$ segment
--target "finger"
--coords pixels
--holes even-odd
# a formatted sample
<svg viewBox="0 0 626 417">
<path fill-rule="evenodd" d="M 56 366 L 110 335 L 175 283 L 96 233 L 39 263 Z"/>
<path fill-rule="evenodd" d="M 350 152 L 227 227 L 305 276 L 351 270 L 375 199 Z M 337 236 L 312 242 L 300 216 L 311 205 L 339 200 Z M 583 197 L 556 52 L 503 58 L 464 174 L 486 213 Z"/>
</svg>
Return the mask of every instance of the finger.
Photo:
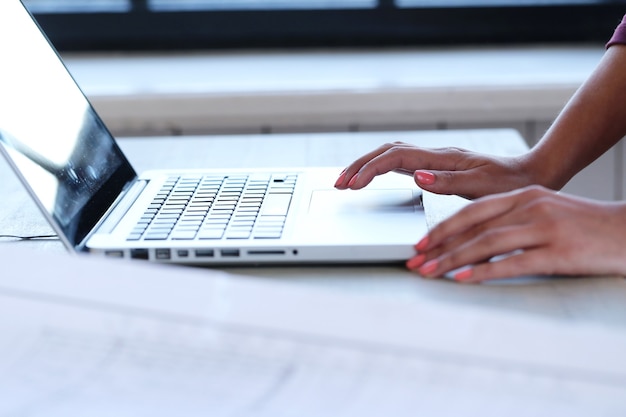
<svg viewBox="0 0 626 417">
<path fill-rule="evenodd" d="M 439 258 L 449 253 L 456 251 L 472 242 L 482 236 L 493 233 L 501 228 L 511 227 L 515 225 L 525 224 L 525 221 L 511 224 L 507 223 L 506 216 L 503 216 L 495 220 L 480 224 L 465 231 L 446 240 L 441 244 L 436 246 L 431 249 L 418 251 L 416 255 L 423 255 L 423 264 L 430 260 Z M 493 254 L 488 254 L 482 259 L 489 259 Z"/>
<path fill-rule="evenodd" d="M 527 220 L 528 216 L 524 208 L 540 197 L 544 196 L 547 191 L 533 186 L 520 190 L 484 197 L 463 208 L 454 215 L 435 226 L 416 246 L 417 251 L 427 251 L 443 244 L 449 239 L 467 232 L 473 229 L 478 232 L 497 226 L 507 224 L 518 224 Z"/>
<path fill-rule="evenodd" d="M 526 228 L 537 222 L 536 213 L 528 206 L 532 206 L 532 202 L 529 203 L 517 205 L 510 210 L 481 222 L 475 224 L 456 234 L 452 235 L 439 244 L 430 248 L 424 248 L 424 242 L 420 242 L 416 247 L 418 254 L 422 253 L 427 255 L 427 259 L 433 259 L 441 256 L 446 253 L 451 252 L 462 246 L 483 236 L 489 236 L 497 231 L 517 226 Z M 486 258 L 494 255 L 487 253 Z"/>
<path fill-rule="evenodd" d="M 419 187 L 427 191 L 438 194 L 447 195 L 457 195 L 469 199 L 474 199 L 482 197 L 489 194 L 494 194 L 493 179 L 484 179 L 484 175 L 478 170 L 474 169 L 453 171 L 433 170 L 418 169 L 413 174 L 414 180 Z"/>
<path fill-rule="evenodd" d="M 527 250 L 549 246 L 549 239 L 538 226 L 510 226 L 496 229 L 483 234 L 468 242 L 425 263 L 417 271 L 422 275 L 428 277 L 440 277 L 454 270 L 470 265 L 482 263 L 485 259 L 489 259 L 501 255 L 506 255 L 519 250 Z"/>
<path fill-rule="evenodd" d="M 425 149 L 406 144 L 399 144 L 390 147 L 383 152 L 368 160 L 363 162 L 360 168 L 348 179 L 351 172 L 347 172 L 345 180 L 348 188 L 355 189 L 360 189 L 364 187 L 372 181 L 374 177 L 392 171 L 414 172 L 419 169 L 424 169 L 453 170 L 457 164 L 456 163 L 461 151 L 453 149 Z"/>
<path fill-rule="evenodd" d="M 481 263 L 467 268 L 457 272 L 454 276 L 455 281 L 465 283 L 477 283 L 491 280 L 517 277 L 527 275 L 550 275 L 554 274 L 553 258 L 547 254 L 545 249 L 540 248 L 533 250 L 529 250 L 515 254 L 489 262 Z"/>
<path fill-rule="evenodd" d="M 500 216 L 511 211 L 515 206 L 516 200 L 508 196 L 501 196 L 499 197 L 489 197 L 475 202 L 461 209 L 455 214 L 433 227 L 427 235 L 419 241 L 415 247 L 419 252 L 425 252 L 444 244 L 448 239 L 466 232 Z"/>
<path fill-rule="evenodd" d="M 414 147 L 403 145 L 397 145 L 389 148 L 375 157 L 363 162 L 358 171 L 353 174 L 351 178 L 346 178 L 348 188 L 355 189 L 361 189 L 370 183 L 375 177 L 392 171 L 409 172 L 414 172 L 416 168 L 420 166 L 418 154 L 422 151 Z"/>
<path fill-rule="evenodd" d="M 348 188 L 348 184 L 352 179 L 356 173 L 360 171 L 365 164 L 394 147 L 405 147 L 412 146 L 402 142 L 395 142 L 393 143 L 388 143 L 381 146 L 366 154 L 359 158 L 343 170 L 335 184 L 335 188 L 343 189 Z"/>
</svg>

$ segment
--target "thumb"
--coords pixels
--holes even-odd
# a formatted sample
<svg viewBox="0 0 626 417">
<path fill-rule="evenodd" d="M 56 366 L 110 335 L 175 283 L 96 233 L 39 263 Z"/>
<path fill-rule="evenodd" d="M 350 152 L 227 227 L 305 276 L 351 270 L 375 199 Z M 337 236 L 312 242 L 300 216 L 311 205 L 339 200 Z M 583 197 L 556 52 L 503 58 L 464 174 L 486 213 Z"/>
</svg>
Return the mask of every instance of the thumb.
<svg viewBox="0 0 626 417">
<path fill-rule="evenodd" d="M 416 170 L 414 173 L 414 180 L 419 187 L 423 189 L 437 194 L 454 195 L 459 195 L 464 197 L 475 198 L 481 194 L 479 190 L 472 189 L 476 187 L 475 181 L 471 181 L 468 177 L 466 173 L 453 171 Z"/>
</svg>

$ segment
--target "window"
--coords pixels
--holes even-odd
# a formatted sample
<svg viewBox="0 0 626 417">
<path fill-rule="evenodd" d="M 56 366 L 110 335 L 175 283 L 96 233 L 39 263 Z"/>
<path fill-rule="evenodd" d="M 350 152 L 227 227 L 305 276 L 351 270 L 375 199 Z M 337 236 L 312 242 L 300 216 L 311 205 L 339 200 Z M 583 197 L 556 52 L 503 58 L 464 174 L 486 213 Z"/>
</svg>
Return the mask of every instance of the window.
<svg viewBox="0 0 626 417">
<path fill-rule="evenodd" d="M 87 13 L 110 12 L 128 12 L 132 9 L 130 0 L 97 0 L 87 1 L 65 0 L 23 0 L 24 4 L 34 13 Z"/>
<path fill-rule="evenodd" d="M 607 40 L 626 11 L 626 0 L 24 0 L 55 45 L 62 50 L 119 50 L 280 47 L 353 47 L 461 44 L 486 44 L 549 42 L 602 42 Z"/>
<path fill-rule="evenodd" d="M 376 0 L 270 0 L 236 0 L 232 1 L 224 0 L 152 0 L 147 3 L 151 9 L 157 11 L 200 10 L 310 10 L 339 9 L 348 8 L 370 8 L 376 6 Z"/>
</svg>

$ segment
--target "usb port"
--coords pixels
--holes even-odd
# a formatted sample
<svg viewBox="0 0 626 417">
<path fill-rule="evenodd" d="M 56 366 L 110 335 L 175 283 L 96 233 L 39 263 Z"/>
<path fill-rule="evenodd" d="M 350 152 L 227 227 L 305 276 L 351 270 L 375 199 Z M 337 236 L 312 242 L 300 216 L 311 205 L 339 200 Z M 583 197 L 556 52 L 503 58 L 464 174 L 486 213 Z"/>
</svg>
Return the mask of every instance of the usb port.
<svg viewBox="0 0 626 417">
<path fill-rule="evenodd" d="M 239 257 L 240 255 L 240 250 L 238 249 L 224 249 L 220 251 L 221 256 L 224 257 Z"/>
<path fill-rule="evenodd" d="M 171 259 L 171 254 L 170 249 L 157 249 L 156 252 L 156 259 L 161 260 L 167 260 Z"/>
<path fill-rule="evenodd" d="M 198 258 L 205 258 L 214 257 L 215 253 L 214 254 L 214 250 L 210 249 L 202 249 L 200 250 L 196 250 L 195 252 L 195 256 Z"/>
</svg>

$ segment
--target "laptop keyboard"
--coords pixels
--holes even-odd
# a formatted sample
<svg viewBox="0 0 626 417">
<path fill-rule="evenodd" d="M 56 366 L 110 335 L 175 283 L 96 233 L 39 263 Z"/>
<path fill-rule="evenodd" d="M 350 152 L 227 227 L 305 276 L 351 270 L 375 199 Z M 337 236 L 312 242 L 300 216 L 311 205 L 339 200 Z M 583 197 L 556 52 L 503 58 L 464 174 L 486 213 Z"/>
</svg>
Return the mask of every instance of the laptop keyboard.
<svg viewBox="0 0 626 417">
<path fill-rule="evenodd" d="M 281 237 L 291 199 L 297 180 L 297 174 L 255 175 L 217 176 L 178 176 L 168 178 L 127 239 L 131 241 L 146 240 L 178 240 L 257 239 L 277 239 Z"/>
</svg>

